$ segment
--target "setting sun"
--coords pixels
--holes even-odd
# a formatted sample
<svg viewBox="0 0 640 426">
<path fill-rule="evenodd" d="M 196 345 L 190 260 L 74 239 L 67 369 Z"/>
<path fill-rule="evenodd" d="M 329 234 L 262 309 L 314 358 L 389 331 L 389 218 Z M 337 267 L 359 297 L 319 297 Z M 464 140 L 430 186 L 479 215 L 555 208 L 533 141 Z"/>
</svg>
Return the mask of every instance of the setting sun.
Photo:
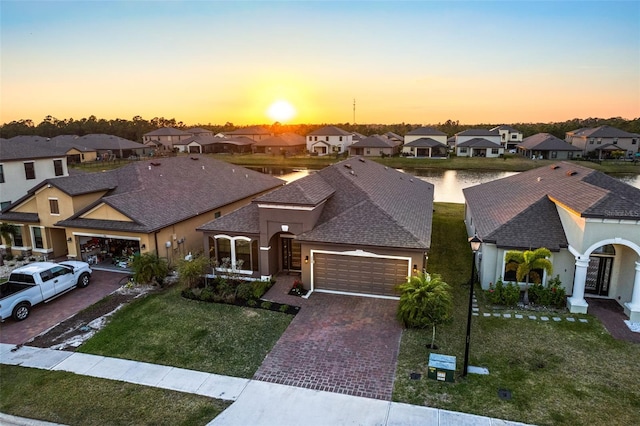
<svg viewBox="0 0 640 426">
<path fill-rule="evenodd" d="M 296 115 L 296 111 L 294 107 L 288 102 L 284 100 L 278 100 L 269 107 L 267 111 L 267 115 L 272 119 L 281 123 L 287 122 Z"/>
</svg>

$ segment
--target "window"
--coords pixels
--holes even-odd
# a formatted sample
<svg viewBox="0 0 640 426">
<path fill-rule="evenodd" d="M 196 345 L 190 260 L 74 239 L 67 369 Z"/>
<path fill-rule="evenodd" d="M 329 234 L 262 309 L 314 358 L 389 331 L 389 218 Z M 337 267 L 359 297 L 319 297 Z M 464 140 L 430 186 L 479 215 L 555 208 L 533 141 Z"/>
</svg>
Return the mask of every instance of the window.
<svg viewBox="0 0 640 426">
<path fill-rule="evenodd" d="M 214 218 L 218 218 L 221 217 L 221 213 L 222 212 L 218 211 L 214 213 Z"/>
<path fill-rule="evenodd" d="M 594 140 L 592 139 L 590 139 L 589 142 L 589 144 L 594 144 Z"/>
<path fill-rule="evenodd" d="M 618 144 L 618 138 L 614 138 L 613 140 L 613 144 L 616 145 Z"/>
<path fill-rule="evenodd" d="M 502 140 L 506 140 L 506 135 L 504 132 L 501 136 L 503 137 L 501 138 Z"/>
<path fill-rule="evenodd" d="M 55 160 L 53 161 L 54 165 L 54 168 L 55 176 L 61 176 L 64 174 L 62 160 Z"/>
<path fill-rule="evenodd" d="M 317 136 L 314 136 L 314 141 L 317 141 Z"/>
<path fill-rule="evenodd" d="M 326 136 L 325 139 L 327 141 L 329 141 L 329 136 Z"/>
<path fill-rule="evenodd" d="M 210 256 L 215 258 L 218 267 L 225 268 L 230 268 L 243 271 L 258 271 L 258 240 L 250 240 L 245 237 L 238 237 L 232 238 L 220 236 L 215 239 L 215 249 L 210 248 Z"/>
<path fill-rule="evenodd" d="M 339 138 L 339 141 L 343 141 L 343 137 L 341 135 Z"/>
<path fill-rule="evenodd" d="M 465 147 L 460 147 L 459 149 L 460 153 L 467 153 L 467 148 Z"/>
<path fill-rule="evenodd" d="M 35 174 L 35 170 L 34 163 L 32 162 L 27 162 L 29 163 L 24 163 L 25 175 L 25 176 L 27 180 L 31 180 L 36 178 Z"/>
<path fill-rule="evenodd" d="M 0 165 L 0 183 L 4 183 L 5 182 L 3 169 L 3 165 Z"/>
<path fill-rule="evenodd" d="M 58 200 L 56 199 L 49 199 L 50 209 L 50 214 L 53 215 L 58 215 L 60 214 L 59 209 Z"/>
<path fill-rule="evenodd" d="M 16 226 L 15 229 L 16 232 L 13 236 L 14 246 L 20 247 L 24 246 L 22 232 L 22 227 L 20 226 Z"/>
<path fill-rule="evenodd" d="M 553 159 L 557 158 L 557 153 L 556 151 L 552 151 L 551 154 L 551 158 Z"/>
<path fill-rule="evenodd" d="M 512 261 L 505 264 L 505 267 L 503 273 L 504 278 L 503 279 L 504 282 L 517 282 L 516 271 L 518 266 L 518 262 Z M 544 278 L 544 271 L 541 269 L 534 269 L 529 274 L 529 280 L 528 280 L 530 284 L 538 282 L 542 282 Z M 526 279 L 522 281 L 524 283 Z"/>
<path fill-rule="evenodd" d="M 493 155 L 497 155 L 499 153 L 499 149 L 497 148 L 492 148 L 492 153 Z"/>
<path fill-rule="evenodd" d="M 368 154 L 368 156 L 371 152 L 370 148 L 367 148 L 366 150 L 366 154 Z"/>
<path fill-rule="evenodd" d="M 38 227 L 34 227 L 33 230 L 33 244 L 36 249 L 42 249 L 44 248 L 42 234 L 42 228 Z"/>
<path fill-rule="evenodd" d="M 513 140 L 517 139 L 518 135 L 516 134 L 512 134 L 511 137 L 512 141 Z"/>
<path fill-rule="evenodd" d="M 636 145 L 637 143 L 637 139 L 633 138 L 631 142 L 633 144 L 631 145 Z M 0 167 L 0 172 L 1 170 L 1 165 Z"/>
</svg>

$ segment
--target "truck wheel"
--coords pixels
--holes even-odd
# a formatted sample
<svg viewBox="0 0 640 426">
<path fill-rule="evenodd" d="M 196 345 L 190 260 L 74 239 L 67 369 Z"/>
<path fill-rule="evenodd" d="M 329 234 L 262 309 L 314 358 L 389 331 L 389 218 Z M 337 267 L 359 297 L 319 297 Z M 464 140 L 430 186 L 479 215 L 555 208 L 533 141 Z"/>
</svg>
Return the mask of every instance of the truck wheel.
<svg viewBox="0 0 640 426">
<path fill-rule="evenodd" d="M 90 279 L 90 275 L 87 273 L 82 273 L 78 279 L 77 286 L 81 288 L 87 287 L 89 285 Z"/>
<path fill-rule="evenodd" d="M 24 320 L 29 316 L 30 310 L 30 305 L 27 303 L 21 303 L 14 308 L 12 316 L 16 321 L 20 321 Z"/>
</svg>

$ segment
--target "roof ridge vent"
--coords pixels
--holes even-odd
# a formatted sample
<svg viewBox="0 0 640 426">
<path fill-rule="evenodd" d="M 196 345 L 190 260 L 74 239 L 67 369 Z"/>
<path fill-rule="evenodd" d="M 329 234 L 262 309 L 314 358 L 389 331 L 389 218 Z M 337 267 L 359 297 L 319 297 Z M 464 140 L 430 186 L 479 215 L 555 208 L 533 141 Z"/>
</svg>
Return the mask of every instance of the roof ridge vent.
<svg viewBox="0 0 640 426">
<path fill-rule="evenodd" d="M 199 160 L 199 158 L 197 157 L 190 157 L 191 160 Z"/>
<path fill-rule="evenodd" d="M 569 176 L 573 176 L 578 174 L 578 172 L 574 170 L 571 170 L 567 171 L 566 175 Z"/>
</svg>

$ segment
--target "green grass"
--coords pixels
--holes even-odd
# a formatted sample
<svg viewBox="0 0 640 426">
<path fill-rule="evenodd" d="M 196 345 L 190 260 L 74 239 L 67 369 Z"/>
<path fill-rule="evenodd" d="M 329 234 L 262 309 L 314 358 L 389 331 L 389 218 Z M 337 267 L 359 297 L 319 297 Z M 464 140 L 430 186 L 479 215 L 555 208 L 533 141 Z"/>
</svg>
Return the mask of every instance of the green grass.
<svg viewBox="0 0 640 426">
<path fill-rule="evenodd" d="M 292 316 L 277 312 L 183 299 L 175 286 L 160 294 L 152 295 L 134 302 L 117 312 L 109 324 L 79 348 L 81 352 L 167 365 L 230 376 L 251 378 L 289 324 Z"/>
<path fill-rule="evenodd" d="M 463 363 L 469 288 L 465 285 L 471 273 L 471 254 L 466 238 L 462 205 L 436 203 L 433 225 L 432 248 L 429 260 L 429 272 L 440 273 L 445 281 L 452 285 L 455 304 L 453 322 L 438 328 L 436 340 L 440 353 L 457 356 L 457 383 L 444 383 L 426 378 L 429 350 L 425 346 L 430 340 L 431 330 L 406 330 L 403 334 L 399 356 L 393 399 L 397 401 L 465 412 L 540 425 L 585 425 L 600 424 L 619 425 L 640 424 L 640 345 L 618 341 L 612 338 L 594 317 L 587 316 L 589 323 L 547 322 L 517 319 L 473 317 L 470 350 L 470 364 L 489 368 L 490 376 L 469 375 L 464 380 L 461 376 Z M 514 394 L 510 401 L 499 400 L 497 389 L 508 389 Z M 410 372 L 422 372 L 423 380 L 409 380 Z"/>
<path fill-rule="evenodd" d="M 0 365 L 0 376 L 2 380 L 0 391 L 0 411 L 11 415 L 71 425 L 204 425 L 208 423 L 227 407 L 229 403 L 209 398 L 173 391 L 96 378 L 87 377 L 59 371 L 46 371 L 15 366 Z"/>
</svg>

